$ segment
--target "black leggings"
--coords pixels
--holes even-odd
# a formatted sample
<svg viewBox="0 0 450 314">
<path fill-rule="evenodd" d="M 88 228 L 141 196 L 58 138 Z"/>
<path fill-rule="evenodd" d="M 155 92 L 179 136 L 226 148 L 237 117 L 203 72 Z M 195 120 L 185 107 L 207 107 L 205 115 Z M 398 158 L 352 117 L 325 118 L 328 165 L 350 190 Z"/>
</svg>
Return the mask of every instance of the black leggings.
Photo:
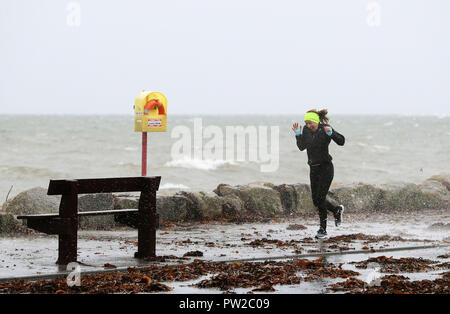
<svg viewBox="0 0 450 314">
<path fill-rule="evenodd" d="M 315 166 L 311 165 L 310 168 L 310 178 L 312 197 L 313 202 L 315 207 L 318 209 L 320 221 L 320 227 L 324 230 L 326 230 L 327 222 L 327 210 L 331 211 L 335 215 L 337 214 L 338 206 L 335 206 L 330 202 L 326 199 L 327 194 L 329 190 L 334 174 L 334 169 L 333 165 L 330 161 L 329 163 L 324 163 Z"/>
</svg>

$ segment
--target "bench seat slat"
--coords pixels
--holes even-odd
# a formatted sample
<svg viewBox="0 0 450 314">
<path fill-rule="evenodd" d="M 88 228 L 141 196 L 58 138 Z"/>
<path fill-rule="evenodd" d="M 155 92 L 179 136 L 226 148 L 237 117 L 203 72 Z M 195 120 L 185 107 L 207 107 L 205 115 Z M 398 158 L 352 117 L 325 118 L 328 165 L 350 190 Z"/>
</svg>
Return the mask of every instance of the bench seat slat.
<svg viewBox="0 0 450 314">
<path fill-rule="evenodd" d="M 85 216 L 104 215 L 110 215 L 108 214 L 116 215 L 133 213 L 137 213 L 138 211 L 138 209 L 122 209 L 120 210 L 115 210 L 95 211 L 90 211 L 78 212 L 78 216 Z"/>
<path fill-rule="evenodd" d="M 18 219 L 30 219 L 47 218 L 54 218 L 59 217 L 59 214 L 49 213 L 51 214 L 40 214 L 26 215 L 22 215 L 15 217 Z"/>
</svg>

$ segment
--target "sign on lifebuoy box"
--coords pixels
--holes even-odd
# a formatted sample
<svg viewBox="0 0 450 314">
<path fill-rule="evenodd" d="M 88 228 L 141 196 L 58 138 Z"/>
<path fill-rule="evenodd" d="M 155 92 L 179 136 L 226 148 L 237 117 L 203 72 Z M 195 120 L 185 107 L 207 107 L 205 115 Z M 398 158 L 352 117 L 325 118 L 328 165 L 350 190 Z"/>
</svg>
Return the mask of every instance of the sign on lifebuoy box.
<svg viewBox="0 0 450 314">
<path fill-rule="evenodd" d="M 158 92 L 142 91 L 136 98 L 134 107 L 135 113 L 135 132 L 165 132 L 167 127 L 167 101 L 166 97 L 162 94 Z"/>
</svg>

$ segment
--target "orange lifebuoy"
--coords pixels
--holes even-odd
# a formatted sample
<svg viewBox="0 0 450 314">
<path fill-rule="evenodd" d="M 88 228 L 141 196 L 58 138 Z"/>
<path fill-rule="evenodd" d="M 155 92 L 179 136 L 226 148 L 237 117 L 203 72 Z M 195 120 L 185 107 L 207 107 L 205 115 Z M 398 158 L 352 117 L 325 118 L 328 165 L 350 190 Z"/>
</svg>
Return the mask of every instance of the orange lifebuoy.
<svg viewBox="0 0 450 314">
<path fill-rule="evenodd" d="M 147 112 L 153 109 L 158 108 L 158 114 L 160 115 L 164 115 L 165 113 L 164 105 L 160 103 L 158 99 L 152 99 L 148 101 L 144 107 L 144 108 Z"/>
</svg>

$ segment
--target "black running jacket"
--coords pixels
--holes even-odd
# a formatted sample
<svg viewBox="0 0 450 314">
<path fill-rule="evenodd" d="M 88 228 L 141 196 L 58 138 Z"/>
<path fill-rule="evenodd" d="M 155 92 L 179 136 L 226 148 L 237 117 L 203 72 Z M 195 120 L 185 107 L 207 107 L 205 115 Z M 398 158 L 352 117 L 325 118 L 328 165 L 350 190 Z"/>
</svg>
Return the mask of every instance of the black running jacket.
<svg viewBox="0 0 450 314">
<path fill-rule="evenodd" d="M 312 132 L 308 127 L 304 126 L 301 135 L 296 136 L 297 145 L 300 151 L 307 150 L 308 162 L 309 165 L 315 165 L 328 162 L 331 162 L 332 158 L 329 154 L 328 147 L 332 139 L 337 145 L 343 146 L 345 142 L 344 136 L 339 133 L 332 127 L 332 136 L 327 135 L 324 129 L 325 126 L 330 126 L 326 124 L 319 123 L 318 129 L 316 132 Z"/>
</svg>

